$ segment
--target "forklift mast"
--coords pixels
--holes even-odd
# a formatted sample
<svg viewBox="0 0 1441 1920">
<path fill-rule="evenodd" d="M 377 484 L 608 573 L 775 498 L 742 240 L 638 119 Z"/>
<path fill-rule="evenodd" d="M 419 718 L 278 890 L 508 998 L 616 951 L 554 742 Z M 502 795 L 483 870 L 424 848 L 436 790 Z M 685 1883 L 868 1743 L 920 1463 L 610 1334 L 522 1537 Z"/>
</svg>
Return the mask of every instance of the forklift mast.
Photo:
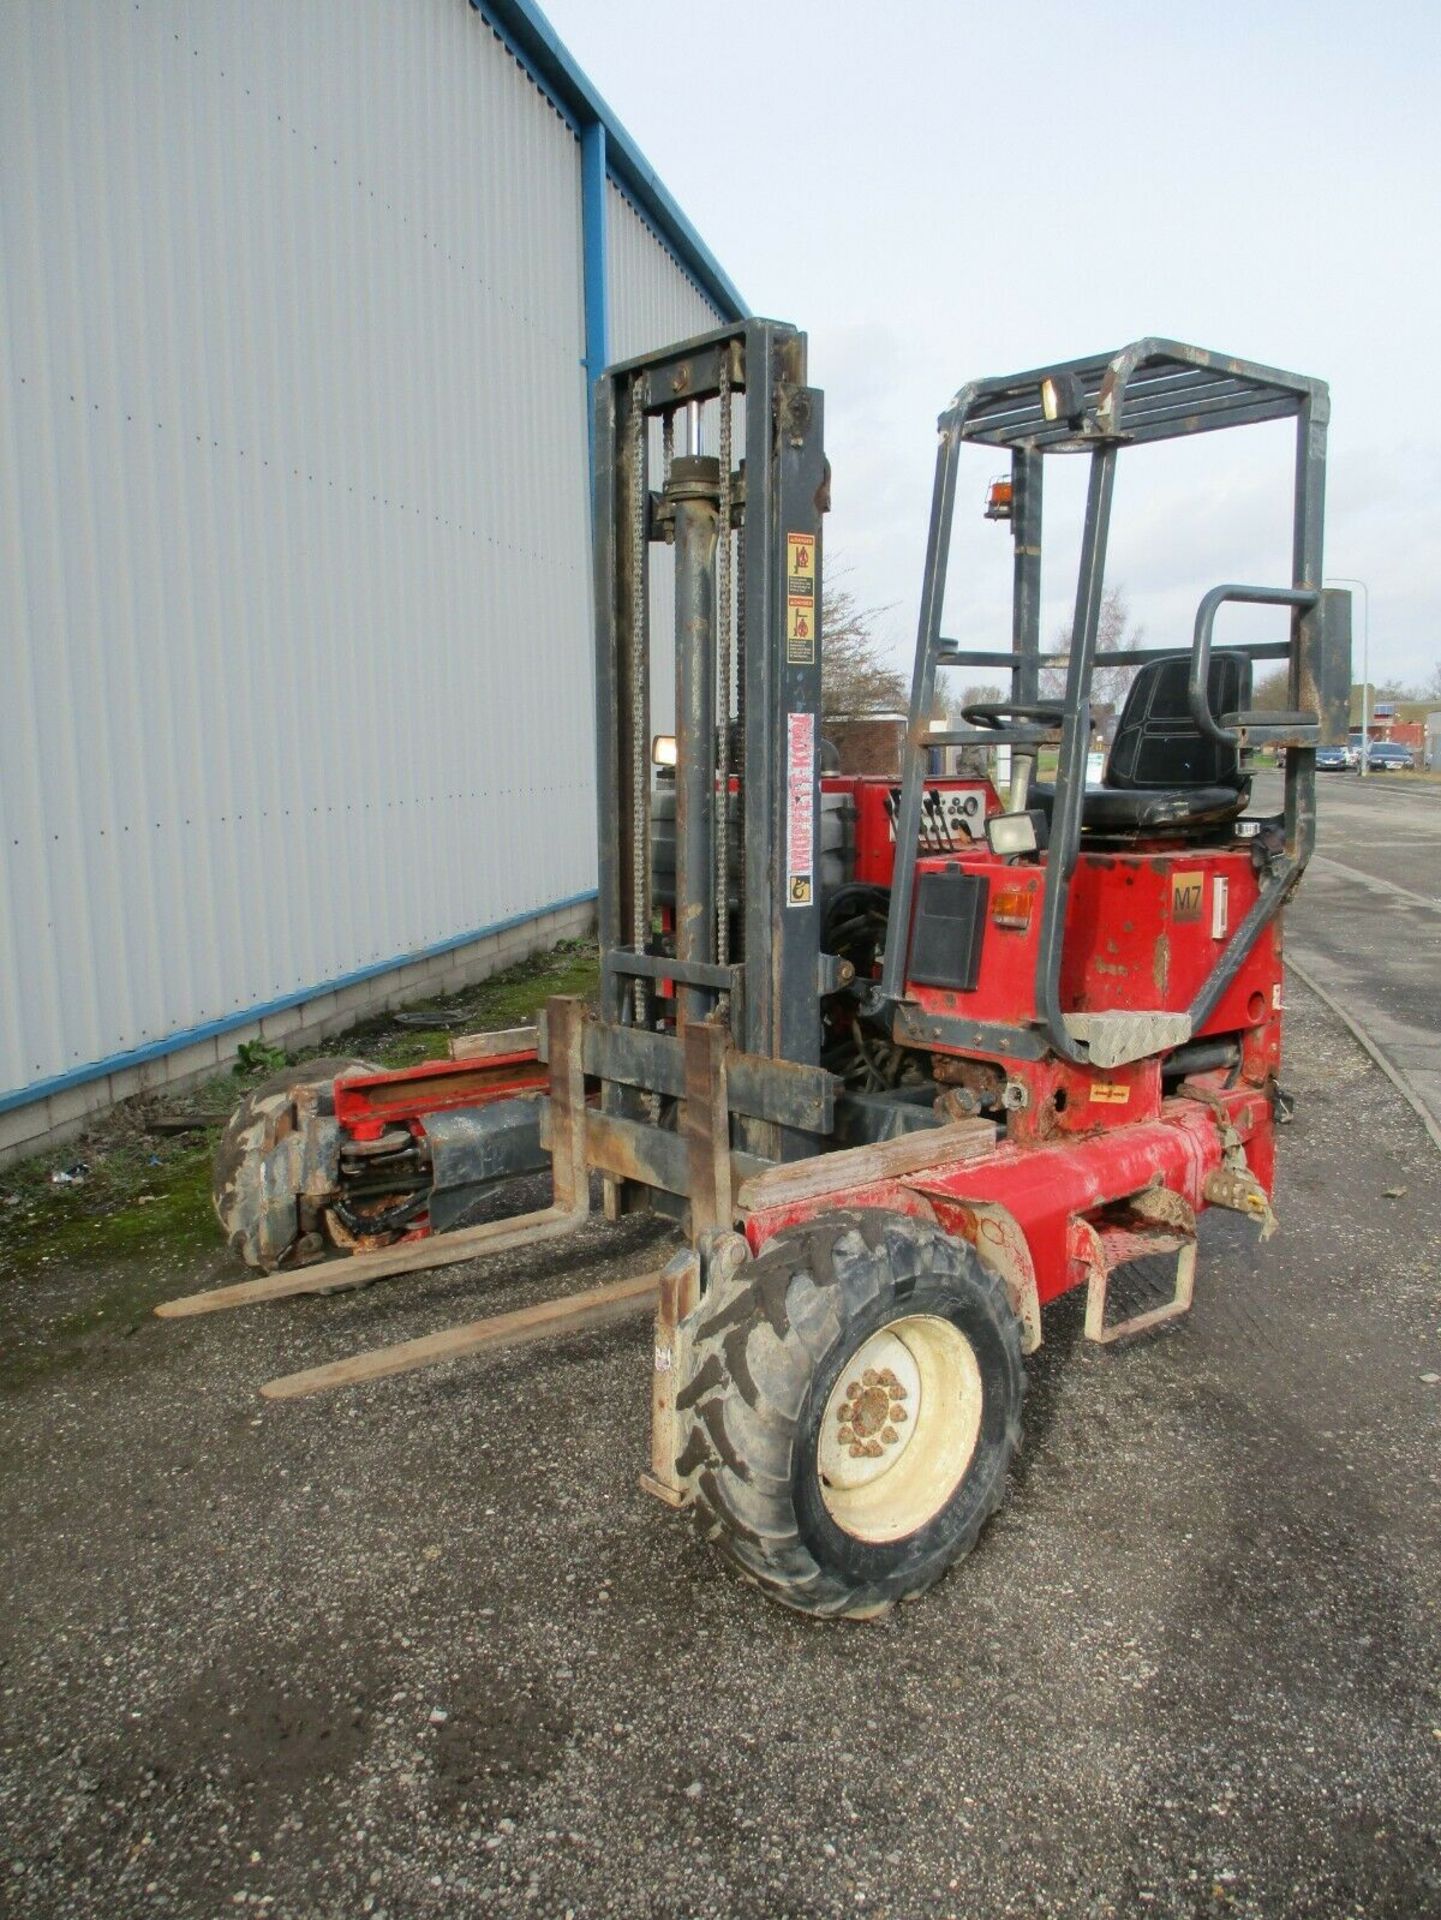
<svg viewBox="0 0 1441 1920">
<path fill-rule="evenodd" d="M 749 1059 L 759 1087 L 764 1061 L 817 1066 L 820 974 L 819 794 L 821 519 L 828 503 L 821 394 L 806 383 L 806 335 L 776 322 L 753 319 L 610 368 L 595 394 L 595 578 L 601 1019 L 593 1050 L 602 1083 L 601 1112 L 638 1119 L 648 1099 L 674 1091 L 675 1066 L 665 1056 L 685 1027 L 724 1015 L 735 1052 Z M 675 680 L 674 757 L 675 912 L 672 955 L 662 956 L 653 886 L 652 673 L 659 619 L 653 559 L 662 544 L 673 549 Z M 740 1141 L 768 1161 L 804 1152 L 821 1109 L 786 1098 L 798 1082 L 770 1076 L 771 1093 L 737 1112 Z M 641 1035 L 666 1035 L 665 1048 L 634 1044 Z"/>
</svg>

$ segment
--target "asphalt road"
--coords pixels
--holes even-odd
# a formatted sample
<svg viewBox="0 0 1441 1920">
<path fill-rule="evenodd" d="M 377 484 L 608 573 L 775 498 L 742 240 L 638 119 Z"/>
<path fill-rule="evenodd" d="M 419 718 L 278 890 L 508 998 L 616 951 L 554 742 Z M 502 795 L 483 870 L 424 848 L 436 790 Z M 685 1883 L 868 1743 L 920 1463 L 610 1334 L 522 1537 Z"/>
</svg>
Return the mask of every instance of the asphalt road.
<svg viewBox="0 0 1441 1920">
<path fill-rule="evenodd" d="M 1362 1031 L 1397 1073 L 1430 1120 L 1441 1147 L 1441 785 L 1400 776 L 1390 779 L 1336 774 L 1318 778 L 1318 848 L 1286 923 L 1287 952 Z M 1255 791 L 1259 806 L 1279 805 L 1280 780 L 1266 775 Z"/>
<path fill-rule="evenodd" d="M 972 1556 L 923 1601 L 874 1626 L 824 1625 L 789 1615 L 727 1575 L 685 1524 L 641 1494 L 651 1345 L 645 1324 L 306 1402 L 263 1404 L 255 1389 L 274 1374 L 653 1265 L 665 1244 L 643 1223 L 370 1290 L 176 1323 L 149 1318 L 76 1339 L 73 1318 L 114 1275 L 42 1265 L 0 1291 L 0 1328 L 38 1361 L 0 1400 L 0 1912 L 77 1920 L 250 1913 L 315 1920 L 480 1915 L 699 1917 L 1272 1915 L 1412 1920 L 1441 1914 L 1441 1243 L 1441 1157 L 1387 1079 L 1305 987 L 1291 987 L 1287 1078 L 1300 1104 L 1279 1148 L 1279 1232 L 1264 1248 L 1236 1215 L 1205 1216 L 1196 1308 L 1171 1330 L 1117 1350 L 1085 1346 L 1075 1298 L 1047 1311 L 1046 1345 L 1029 1364 L 1021 1459 L 1006 1505 Z M 151 1278 L 173 1294 L 233 1276 L 219 1251 Z"/>
</svg>

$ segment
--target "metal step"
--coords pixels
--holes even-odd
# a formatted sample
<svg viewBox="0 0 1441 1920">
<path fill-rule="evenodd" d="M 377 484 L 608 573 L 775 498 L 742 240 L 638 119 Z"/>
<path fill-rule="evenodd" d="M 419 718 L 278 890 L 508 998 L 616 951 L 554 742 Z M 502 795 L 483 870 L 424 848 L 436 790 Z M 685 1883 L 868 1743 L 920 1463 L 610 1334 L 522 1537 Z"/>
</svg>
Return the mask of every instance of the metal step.
<svg viewBox="0 0 1441 1920">
<path fill-rule="evenodd" d="M 1189 1012 L 1112 1010 L 1099 1012 L 1067 1013 L 1063 1017 L 1067 1033 L 1088 1045 L 1090 1063 L 1099 1069 L 1112 1068 L 1161 1053 L 1191 1040 L 1192 1022 Z"/>
<path fill-rule="evenodd" d="M 1078 1217 L 1071 1222 L 1071 1252 L 1087 1269 L 1087 1302 L 1084 1332 L 1087 1339 L 1103 1345 L 1144 1332 L 1187 1313 L 1192 1305 L 1196 1263 L 1195 1214 L 1183 1197 L 1163 1188 L 1154 1188 L 1130 1197 L 1123 1209 L 1109 1208 L 1099 1221 Z M 1158 1255 L 1174 1255 L 1175 1275 L 1172 1297 L 1160 1305 L 1108 1325 L 1105 1318 L 1111 1275 L 1120 1267 Z"/>
</svg>

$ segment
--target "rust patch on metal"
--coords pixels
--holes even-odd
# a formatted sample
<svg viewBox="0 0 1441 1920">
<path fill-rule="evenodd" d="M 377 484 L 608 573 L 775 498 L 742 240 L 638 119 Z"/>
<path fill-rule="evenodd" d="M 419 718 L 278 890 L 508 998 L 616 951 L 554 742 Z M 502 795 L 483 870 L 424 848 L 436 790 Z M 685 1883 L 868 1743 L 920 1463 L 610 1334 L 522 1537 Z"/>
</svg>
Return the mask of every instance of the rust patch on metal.
<svg viewBox="0 0 1441 1920">
<path fill-rule="evenodd" d="M 1164 997 L 1167 991 L 1169 976 L 1170 954 L 1170 943 L 1168 934 L 1162 933 L 1157 939 L 1153 953 L 1152 971 L 1154 981 L 1158 994 Z"/>
<path fill-rule="evenodd" d="M 889 1397 L 885 1389 L 877 1384 L 865 1388 L 847 1407 L 840 1416 L 844 1422 L 848 1417 L 858 1439 L 869 1440 L 886 1425 L 889 1411 Z"/>
</svg>

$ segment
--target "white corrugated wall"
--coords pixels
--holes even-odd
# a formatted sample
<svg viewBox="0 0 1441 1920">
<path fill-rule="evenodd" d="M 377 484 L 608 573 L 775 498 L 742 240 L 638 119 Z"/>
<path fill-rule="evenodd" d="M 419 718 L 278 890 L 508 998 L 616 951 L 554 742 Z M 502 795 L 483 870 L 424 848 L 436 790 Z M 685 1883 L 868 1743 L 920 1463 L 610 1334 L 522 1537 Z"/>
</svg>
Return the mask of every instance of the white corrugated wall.
<svg viewBox="0 0 1441 1920">
<path fill-rule="evenodd" d="M 650 226 L 613 180 L 607 190 L 608 298 L 611 358 L 617 362 L 713 329 L 721 322 L 713 306 L 665 249 Z M 651 716 L 653 732 L 670 732 L 674 725 L 674 568 L 671 548 L 660 546 L 651 549 L 649 577 L 652 643 Z M 652 472 L 658 476 L 661 444 L 659 428 L 652 428 L 650 456 Z M 707 408 L 707 431 L 714 433 L 715 407 Z M 677 451 L 683 451 L 683 437 L 677 439 Z M 705 450 L 716 451 L 713 439 Z"/>
<path fill-rule="evenodd" d="M 340 11 L 272 0 L 225 8 L 204 0 L 9 0 L 0 10 L 0 265 L 0 1098 L 584 893 L 595 878 L 580 148 L 573 131 L 482 21 L 454 0 L 360 0 Z M 713 313 L 624 200 L 611 193 L 612 346 L 616 356 L 713 323 Z"/>
<path fill-rule="evenodd" d="M 620 361 L 709 330 L 720 324 L 715 308 L 682 269 L 620 188 L 612 180 L 607 192 L 608 296 L 611 358 Z"/>
</svg>

